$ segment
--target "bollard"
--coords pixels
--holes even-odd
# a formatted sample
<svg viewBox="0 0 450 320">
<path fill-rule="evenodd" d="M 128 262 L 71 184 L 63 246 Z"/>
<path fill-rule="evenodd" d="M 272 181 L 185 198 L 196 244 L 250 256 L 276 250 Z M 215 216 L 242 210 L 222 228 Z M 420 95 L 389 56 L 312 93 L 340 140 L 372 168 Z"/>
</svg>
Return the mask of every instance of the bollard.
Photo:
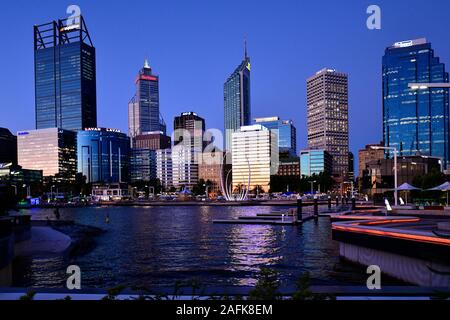
<svg viewBox="0 0 450 320">
<path fill-rule="evenodd" d="M 351 201 L 352 201 L 352 210 L 356 210 L 356 199 L 354 196 Z"/>
<path fill-rule="evenodd" d="M 337 195 L 335 201 L 336 199 L 336 206 L 339 206 L 339 198 Z"/>
<path fill-rule="evenodd" d="M 297 199 L 297 221 L 302 221 L 302 199 Z"/>
<path fill-rule="evenodd" d="M 318 200 L 316 196 L 314 199 L 314 216 L 317 217 L 318 217 L 319 213 L 318 206 Z"/>
<path fill-rule="evenodd" d="M 330 195 L 328 198 L 328 209 L 331 210 L 332 206 L 332 200 Z"/>
</svg>

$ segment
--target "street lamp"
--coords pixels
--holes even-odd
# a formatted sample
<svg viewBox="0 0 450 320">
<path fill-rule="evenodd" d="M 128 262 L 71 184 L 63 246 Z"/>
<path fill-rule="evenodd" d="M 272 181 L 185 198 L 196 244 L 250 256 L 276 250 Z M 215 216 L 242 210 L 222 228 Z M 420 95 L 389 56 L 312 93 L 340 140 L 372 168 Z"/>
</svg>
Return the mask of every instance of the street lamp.
<svg viewBox="0 0 450 320">
<path fill-rule="evenodd" d="M 206 200 L 207 199 L 209 199 L 209 185 L 206 184 L 202 185 L 206 188 L 205 191 Z"/>
<path fill-rule="evenodd" d="M 397 160 L 398 152 L 397 148 L 393 147 L 371 146 L 373 147 L 370 147 L 374 150 L 388 150 L 393 151 L 394 155 L 394 180 L 395 188 L 394 192 L 395 206 L 398 206 L 398 175 Z"/>
</svg>

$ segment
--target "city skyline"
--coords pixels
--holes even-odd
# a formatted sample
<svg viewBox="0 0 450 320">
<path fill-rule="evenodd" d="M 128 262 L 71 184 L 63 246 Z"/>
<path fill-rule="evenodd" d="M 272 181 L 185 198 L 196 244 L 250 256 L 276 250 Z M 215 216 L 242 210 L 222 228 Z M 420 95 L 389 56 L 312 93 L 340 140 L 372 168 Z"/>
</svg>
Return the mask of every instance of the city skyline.
<svg viewBox="0 0 450 320">
<path fill-rule="evenodd" d="M 202 44 L 194 40 L 195 46 L 190 46 L 184 54 L 168 52 L 167 46 L 157 46 L 165 35 L 174 34 L 172 29 L 163 30 L 155 35 L 157 40 L 154 44 L 144 44 L 141 49 L 134 49 L 131 58 L 117 60 L 114 65 L 112 59 L 118 59 L 117 55 L 108 50 L 115 42 L 104 36 L 105 29 L 96 17 L 100 10 L 87 2 L 79 1 L 83 16 L 85 15 L 94 42 L 96 43 L 98 66 L 98 127 L 111 127 L 127 132 L 126 116 L 128 98 L 134 92 L 129 79 L 134 77 L 144 58 L 148 56 L 157 74 L 161 75 L 161 113 L 169 120 L 181 111 L 192 110 L 202 114 L 211 128 L 223 128 L 222 84 L 229 72 L 242 57 L 242 41 L 246 33 L 249 42 L 249 52 L 252 55 L 252 117 L 273 115 L 272 105 L 282 103 L 287 107 L 280 107 L 277 116 L 293 119 L 298 129 L 298 150 L 306 147 L 306 88 L 303 86 L 308 74 L 315 72 L 325 66 L 332 66 L 349 74 L 350 85 L 350 143 L 353 153 L 366 144 L 379 141 L 383 131 L 381 126 L 381 56 L 386 47 L 397 41 L 427 36 L 444 63 L 450 62 L 450 48 L 441 40 L 442 30 L 445 30 L 446 22 L 441 19 L 429 19 L 426 23 L 412 23 L 405 12 L 394 9 L 402 4 L 391 4 L 383 1 L 380 5 L 383 10 L 383 26 L 381 31 L 371 31 L 365 27 L 366 14 L 364 5 L 340 8 L 330 2 L 325 14 L 333 18 L 322 28 L 315 30 L 311 45 L 318 50 L 330 35 L 321 39 L 324 32 L 337 33 L 337 38 L 326 44 L 337 50 L 318 51 L 307 67 L 295 59 L 286 47 L 295 49 L 293 52 L 302 58 L 307 58 L 314 50 L 303 50 L 301 44 L 308 39 L 294 37 L 308 19 L 311 19 L 321 11 L 315 5 L 307 4 L 311 18 L 303 17 L 301 8 L 291 3 L 273 7 L 263 5 L 262 15 L 267 15 L 270 8 L 276 13 L 282 10 L 287 15 L 285 23 L 293 24 L 293 28 L 287 30 L 286 35 L 279 35 L 278 39 L 273 31 L 266 36 L 278 45 L 273 48 L 260 39 L 261 33 L 256 31 L 258 23 L 240 23 L 239 30 L 232 28 L 226 33 L 226 44 Z M 34 100 L 32 68 L 32 50 L 29 47 L 31 37 L 20 37 L 19 48 L 25 44 L 26 50 L 20 51 L 20 54 L 8 60 L 5 70 L 9 70 L 9 65 L 14 65 L 17 69 L 6 84 L 5 76 L 1 76 L 0 83 L 4 84 L 5 90 L 1 93 L 3 103 L 8 104 L 14 101 L 16 106 L 13 111 L 29 113 L 31 119 L 17 116 L 16 112 L 7 112 L 1 118 L 0 126 L 9 128 L 13 133 L 33 128 L 33 118 Z M 203 94 L 191 92 L 185 95 L 186 90 L 177 85 L 179 81 L 174 75 L 179 75 L 187 71 L 186 62 L 193 59 L 193 52 L 200 52 L 206 45 L 208 57 L 219 57 L 213 64 L 216 68 L 208 73 L 208 81 L 203 81 L 202 70 L 190 77 L 206 86 Z M 29 34 L 32 25 L 57 18 L 65 18 L 64 12 L 67 6 L 59 4 L 53 7 L 47 5 L 37 8 L 33 14 L 28 13 L 25 16 L 28 23 L 23 23 L 14 33 Z M 340 29 L 357 28 L 353 30 L 357 40 L 340 40 L 340 31 L 333 31 L 332 25 L 341 26 L 333 13 L 341 13 L 352 17 L 351 26 L 344 25 Z M 361 45 L 367 47 L 360 59 L 353 59 L 350 64 L 341 60 L 333 52 L 345 52 L 341 49 L 348 47 L 357 48 Z M 362 130 L 361 121 L 369 110 L 370 118 L 375 120 L 363 125 L 369 128 L 367 136 L 359 137 L 357 133 Z M 19 86 L 15 74 L 28 74 L 30 77 Z M 219 14 L 218 10 L 223 4 L 209 5 L 214 17 Z M 392 28 L 393 19 L 403 19 L 404 23 L 400 28 Z M 289 66 L 300 73 L 287 77 L 287 71 L 283 67 Z M 125 73 L 130 76 L 111 76 L 109 69 L 117 69 L 121 74 Z M 165 12 L 165 7 L 159 3 L 154 3 L 154 10 Z M 267 71 L 279 70 L 272 77 L 263 76 Z M 368 65 L 363 71 L 368 74 L 361 78 L 361 63 Z M 418 7 L 418 1 L 410 2 L 410 11 Z M 190 8 L 186 13 L 190 18 L 197 14 Z M 134 12 L 136 3 L 130 5 L 126 12 Z M 295 9 L 292 14 L 286 13 L 286 5 Z M 176 41 L 169 41 L 169 48 L 174 48 Z M 122 37 L 117 40 L 125 44 L 129 41 Z M 221 29 L 223 21 L 221 19 L 215 24 Z M 281 86 L 274 79 L 285 79 Z M 11 95 L 20 88 L 22 95 Z M 209 59 L 203 59 L 206 65 L 211 66 Z M 276 30 L 286 28 L 283 22 Z M 295 14 L 305 19 L 295 20 Z M 20 58 L 20 63 L 8 62 Z M 439 15 L 439 12 L 431 11 L 430 14 Z M 195 39 L 207 31 L 199 32 Z M 174 72 L 174 67 L 184 66 Z M 114 92 L 104 88 L 116 88 Z M 274 57 L 283 57 L 282 62 Z M 268 90 L 274 87 L 283 90 Z M 178 97 L 185 97 L 181 103 Z M 117 7 L 113 14 L 118 15 Z M 136 37 L 130 33 L 130 39 Z M 395 18 L 390 11 L 395 11 Z M 442 2 L 443 7 L 449 4 Z"/>
</svg>

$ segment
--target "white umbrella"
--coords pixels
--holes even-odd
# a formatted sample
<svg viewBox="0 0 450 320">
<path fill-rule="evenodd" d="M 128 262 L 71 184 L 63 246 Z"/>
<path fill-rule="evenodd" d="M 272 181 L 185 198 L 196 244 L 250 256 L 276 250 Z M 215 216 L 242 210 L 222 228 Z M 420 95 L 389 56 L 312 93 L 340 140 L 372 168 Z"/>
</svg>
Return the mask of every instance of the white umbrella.
<svg viewBox="0 0 450 320">
<path fill-rule="evenodd" d="M 396 191 L 406 191 L 422 190 L 418 188 L 411 185 L 407 183 L 404 183 L 396 189 L 393 190 Z M 406 198 L 406 204 L 408 204 L 408 202 L 407 193 L 405 194 Z"/>
<path fill-rule="evenodd" d="M 445 182 L 445 183 L 441 185 L 434 188 L 428 189 L 428 191 L 443 191 L 447 193 L 447 207 L 449 203 L 449 196 L 448 192 L 450 191 L 450 182 Z"/>
</svg>

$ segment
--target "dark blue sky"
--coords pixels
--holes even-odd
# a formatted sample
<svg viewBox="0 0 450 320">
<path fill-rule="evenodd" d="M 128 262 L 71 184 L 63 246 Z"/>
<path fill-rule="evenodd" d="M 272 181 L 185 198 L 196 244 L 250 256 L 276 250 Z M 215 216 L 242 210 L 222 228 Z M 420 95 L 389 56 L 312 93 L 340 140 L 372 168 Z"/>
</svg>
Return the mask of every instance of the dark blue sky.
<svg viewBox="0 0 450 320">
<path fill-rule="evenodd" d="M 161 110 L 170 130 L 174 116 L 184 111 L 195 111 L 205 119 L 209 128 L 223 128 L 223 83 L 243 58 L 243 38 L 247 35 L 252 67 L 252 116 L 277 116 L 293 119 L 297 125 L 299 148 L 306 147 L 306 79 L 323 67 L 332 67 L 349 74 L 350 88 L 350 147 L 354 152 L 366 144 L 380 141 L 382 132 L 381 121 L 381 60 L 385 47 L 397 41 L 423 37 L 428 37 L 441 60 L 450 66 L 450 0 L 398 0 L 381 1 L 347 0 L 343 1 L 319 0 L 311 1 L 287 0 L 273 1 L 251 0 L 219 0 L 75 1 L 32 1 L 17 0 L 4 3 L 0 15 L 1 48 L 0 53 L 0 126 L 16 131 L 34 128 L 33 25 L 65 17 L 67 6 L 74 3 L 79 5 L 85 18 L 97 51 L 98 125 L 127 131 L 127 104 L 134 92 L 134 79 L 146 56 L 161 80 Z M 372 4 L 378 4 L 382 10 L 382 31 L 371 31 L 366 28 L 366 8 Z"/>
</svg>

